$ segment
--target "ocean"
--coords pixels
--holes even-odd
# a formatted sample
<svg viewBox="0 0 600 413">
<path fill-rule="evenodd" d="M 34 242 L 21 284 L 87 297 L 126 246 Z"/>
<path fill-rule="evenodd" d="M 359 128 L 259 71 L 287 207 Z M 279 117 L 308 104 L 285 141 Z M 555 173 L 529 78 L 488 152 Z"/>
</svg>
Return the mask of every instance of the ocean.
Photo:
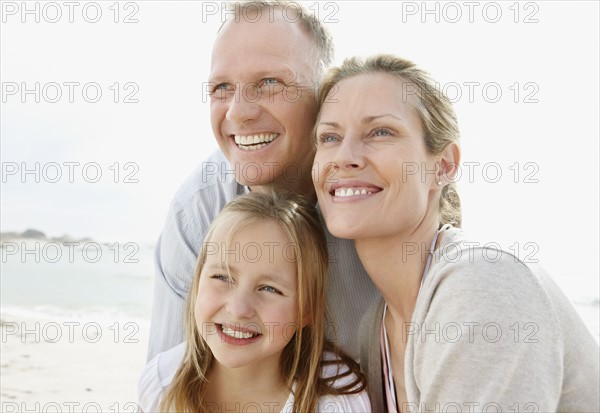
<svg viewBox="0 0 600 413">
<path fill-rule="evenodd" d="M 36 246 L 34 240 L 26 243 L 16 243 L 18 250 L 14 251 L 14 245 L 3 244 L 0 283 L 1 310 L 36 318 L 40 317 L 81 318 L 108 320 L 115 319 L 126 319 L 146 322 L 150 320 L 153 295 L 154 272 L 153 261 L 154 246 L 150 244 L 119 244 L 81 243 L 70 250 L 64 247 L 57 253 L 56 246 L 48 247 L 43 242 Z M 545 268 L 573 303 L 586 324 L 598 341 L 599 336 L 600 304 L 597 274 L 563 274 L 553 273 L 551 268 Z"/>
</svg>

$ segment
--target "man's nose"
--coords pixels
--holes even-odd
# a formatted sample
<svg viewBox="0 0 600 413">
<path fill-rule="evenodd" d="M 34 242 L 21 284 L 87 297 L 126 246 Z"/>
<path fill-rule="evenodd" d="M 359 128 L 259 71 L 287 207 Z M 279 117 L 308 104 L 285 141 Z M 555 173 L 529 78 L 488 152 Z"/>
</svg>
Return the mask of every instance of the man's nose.
<svg viewBox="0 0 600 413">
<path fill-rule="evenodd" d="M 255 87 L 245 87 L 241 84 L 236 90 L 229 102 L 226 117 L 230 121 L 239 124 L 258 119 L 260 115 L 261 107 L 259 102 L 260 98 Z"/>
</svg>

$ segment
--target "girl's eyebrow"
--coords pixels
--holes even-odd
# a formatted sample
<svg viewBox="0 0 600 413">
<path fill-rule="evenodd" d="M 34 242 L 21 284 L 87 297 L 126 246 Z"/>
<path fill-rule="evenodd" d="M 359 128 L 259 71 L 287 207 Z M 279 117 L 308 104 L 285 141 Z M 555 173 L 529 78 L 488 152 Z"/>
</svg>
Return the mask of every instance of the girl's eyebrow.
<svg viewBox="0 0 600 413">
<path fill-rule="evenodd" d="M 283 277 L 281 277 L 267 273 L 263 273 L 262 275 L 261 273 L 261 281 L 266 280 L 264 281 L 269 281 L 282 286 L 288 289 L 293 290 L 295 286 L 289 284 Z"/>
<path fill-rule="evenodd" d="M 221 270 L 230 271 L 234 274 L 236 272 L 236 268 L 235 264 L 222 262 L 223 261 L 218 261 L 220 262 L 214 262 L 206 265 L 210 269 Z"/>
</svg>

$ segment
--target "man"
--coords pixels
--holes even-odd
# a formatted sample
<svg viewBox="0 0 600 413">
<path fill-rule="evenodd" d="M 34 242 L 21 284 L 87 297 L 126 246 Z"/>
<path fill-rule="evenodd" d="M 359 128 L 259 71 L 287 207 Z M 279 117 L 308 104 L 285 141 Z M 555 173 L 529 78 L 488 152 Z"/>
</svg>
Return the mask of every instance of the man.
<svg viewBox="0 0 600 413">
<path fill-rule="evenodd" d="M 156 281 L 149 349 L 149 359 L 183 341 L 183 309 L 195 268 L 198 251 L 210 222 L 227 202 L 248 191 L 293 190 L 315 199 L 311 176 L 314 148 L 311 133 L 317 115 L 316 86 L 324 68 L 332 62 L 332 47 L 330 37 L 320 22 L 295 5 L 285 2 L 250 2 L 235 5 L 235 13 L 223 25 L 214 44 L 209 82 L 211 98 L 211 120 L 213 132 L 221 150 L 199 166 L 178 191 L 171 205 L 164 228 L 155 251 Z M 327 232 L 330 255 L 328 300 L 338 344 L 356 359 L 358 354 L 356 336 L 360 317 L 378 294 L 359 261 L 351 241 L 335 239 Z"/>
</svg>

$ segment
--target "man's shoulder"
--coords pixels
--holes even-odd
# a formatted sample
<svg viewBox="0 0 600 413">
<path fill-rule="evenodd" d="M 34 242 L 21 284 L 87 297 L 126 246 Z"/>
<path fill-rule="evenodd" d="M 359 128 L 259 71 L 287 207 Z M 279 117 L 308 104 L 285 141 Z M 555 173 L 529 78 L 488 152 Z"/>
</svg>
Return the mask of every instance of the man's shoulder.
<svg viewBox="0 0 600 413">
<path fill-rule="evenodd" d="M 176 192 L 172 203 L 176 205 L 184 206 L 192 202 L 197 205 L 198 202 L 205 203 L 219 203 L 221 206 L 235 198 L 243 191 L 243 187 L 235 181 L 235 175 L 232 166 L 220 150 L 218 150 L 201 162 L 186 179 Z"/>
</svg>

